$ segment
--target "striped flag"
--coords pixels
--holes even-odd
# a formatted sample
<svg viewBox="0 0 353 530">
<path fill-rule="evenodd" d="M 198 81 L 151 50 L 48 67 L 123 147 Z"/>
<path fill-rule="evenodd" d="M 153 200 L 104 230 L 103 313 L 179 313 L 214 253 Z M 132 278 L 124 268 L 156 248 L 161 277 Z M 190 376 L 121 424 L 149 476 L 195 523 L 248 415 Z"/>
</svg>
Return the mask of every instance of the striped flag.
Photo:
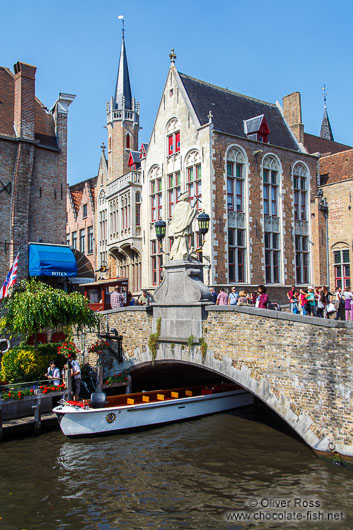
<svg viewBox="0 0 353 530">
<path fill-rule="evenodd" d="M 0 289 L 0 300 L 1 300 L 6 297 L 9 293 L 9 290 L 16 282 L 18 263 L 19 255 L 18 253 L 12 265 L 4 283 Z"/>
</svg>

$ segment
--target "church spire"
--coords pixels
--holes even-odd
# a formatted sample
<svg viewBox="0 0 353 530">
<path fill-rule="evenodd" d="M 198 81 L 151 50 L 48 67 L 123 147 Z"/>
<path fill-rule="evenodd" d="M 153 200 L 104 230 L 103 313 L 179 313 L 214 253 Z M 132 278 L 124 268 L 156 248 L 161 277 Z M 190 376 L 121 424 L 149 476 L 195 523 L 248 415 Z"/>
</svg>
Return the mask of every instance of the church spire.
<svg viewBox="0 0 353 530">
<path fill-rule="evenodd" d="M 124 19 L 119 15 L 119 20 L 121 17 L 123 22 L 121 52 L 120 55 L 119 66 L 115 90 L 113 101 L 115 109 L 120 109 L 120 110 L 124 107 L 127 109 L 132 110 L 132 97 L 127 58 L 125 46 L 124 25 Z"/>
<path fill-rule="evenodd" d="M 324 104 L 324 111 L 321 128 L 320 133 L 320 137 L 333 141 L 334 141 L 334 139 L 327 111 L 326 97 L 327 93 L 326 85 L 325 84 L 322 88 L 323 92 Z"/>
</svg>

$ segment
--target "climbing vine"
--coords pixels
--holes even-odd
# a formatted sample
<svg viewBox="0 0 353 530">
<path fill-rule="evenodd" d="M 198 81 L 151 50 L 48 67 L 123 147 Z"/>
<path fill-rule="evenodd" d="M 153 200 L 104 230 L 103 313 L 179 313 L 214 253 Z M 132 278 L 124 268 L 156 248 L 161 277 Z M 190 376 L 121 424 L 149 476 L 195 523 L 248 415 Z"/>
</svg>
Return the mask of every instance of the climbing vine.
<svg viewBox="0 0 353 530">
<path fill-rule="evenodd" d="M 207 349 L 208 348 L 207 343 L 203 337 L 202 336 L 199 340 L 202 357 L 203 362 L 204 362 L 206 357 Z"/>
<path fill-rule="evenodd" d="M 195 337 L 192 335 L 190 335 L 187 340 L 187 344 L 189 349 L 189 353 L 191 351 Z"/>
<path fill-rule="evenodd" d="M 161 317 L 157 319 L 157 321 L 156 332 L 150 334 L 148 342 L 148 346 L 151 352 L 152 360 L 152 364 L 154 364 L 156 358 L 158 346 L 158 343 L 161 332 Z"/>
</svg>

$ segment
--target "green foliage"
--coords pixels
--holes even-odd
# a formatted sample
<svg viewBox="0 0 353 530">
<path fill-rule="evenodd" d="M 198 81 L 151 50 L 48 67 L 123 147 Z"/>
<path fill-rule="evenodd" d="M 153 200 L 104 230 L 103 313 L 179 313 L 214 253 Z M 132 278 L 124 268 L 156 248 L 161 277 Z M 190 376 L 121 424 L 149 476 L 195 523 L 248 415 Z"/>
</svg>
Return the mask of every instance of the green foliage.
<svg viewBox="0 0 353 530">
<path fill-rule="evenodd" d="M 12 336 L 23 335 L 28 338 L 29 336 L 34 335 L 46 328 L 53 330 L 64 329 L 68 327 L 77 326 L 80 331 L 85 327 L 92 329 L 98 327 L 98 315 L 89 309 L 87 300 L 82 295 L 77 292 L 69 294 L 62 290 L 53 288 L 39 281 L 32 279 L 30 281 L 24 280 L 20 283 L 20 287 L 11 297 L 5 298 L 1 304 L 2 310 L 4 307 L 4 315 L 0 322 L 0 332 L 4 331 Z"/>
<path fill-rule="evenodd" d="M 203 337 L 202 336 L 199 340 L 202 357 L 203 362 L 204 362 L 206 357 L 207 349 L 208 348 L 207 343 Z"/>
<path fill-rule="evenodd" d="M 161 331 L 161 317 L 157 319 L 156 333 L 151 333 L 149 337 L 148 344 L 148 346 L 151 352 L 152 358 L 152 364 L 154 364 L 156 357 L 157 353 L 158 343 Z"/>
<path fill-rule="evenodd" d="M 190 335 L 187 340 L 187 343 L 189 350 L 190 351 L 193 345 L 193 344 L 195 337 L 192 335 Z"/>
<path fill-rule="evenodd" d="M 43 381 L 50 360 L 55 360 L 57 367 L 61 368 L 65 359 L 57 354 L 59 343 L 50 343 L 48 344 L 41 344 L 34 348 L 34 346 L 24 345 L 13 348 L 3 355 L 1 365 L 0 378 L 10 383 L 16 383 L 33 381 L 38 379 Z"/>
</svg>

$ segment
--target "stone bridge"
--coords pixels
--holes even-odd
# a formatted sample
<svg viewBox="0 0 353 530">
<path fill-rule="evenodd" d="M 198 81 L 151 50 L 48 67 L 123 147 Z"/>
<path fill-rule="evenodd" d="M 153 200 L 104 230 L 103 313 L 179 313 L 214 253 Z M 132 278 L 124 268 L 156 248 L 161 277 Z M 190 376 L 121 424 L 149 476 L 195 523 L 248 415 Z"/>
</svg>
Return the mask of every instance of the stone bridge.
<svg viewBox="0 0 353 530">
<path fill-rule="evenodd" d="M 150 351 L 148 344 L 152 331 L 156 332 L 156 321 L 150 309 L 142 307 L 125 308 L 102 313 L 102 327 L 116 328 L 123 337 L 124 366 L 129 366 L 132 374 L 136 368 L 149 366 L 151 371 L 161 362 L 176 363 L 198 366 L 238 383 L 255 395 L 287 422 L 314 451 L 320 455 L 332 456 L 341 461 L 353 461 L 353 323 L 327 320 L 247 307 L 207 305 L 204 316 L 200 338 L 177 340 L 154 336 L 157 347 L 155 351 Z M 95 341 L 97 336 L 88 334 L 85 341 Z"/>
</svg>

